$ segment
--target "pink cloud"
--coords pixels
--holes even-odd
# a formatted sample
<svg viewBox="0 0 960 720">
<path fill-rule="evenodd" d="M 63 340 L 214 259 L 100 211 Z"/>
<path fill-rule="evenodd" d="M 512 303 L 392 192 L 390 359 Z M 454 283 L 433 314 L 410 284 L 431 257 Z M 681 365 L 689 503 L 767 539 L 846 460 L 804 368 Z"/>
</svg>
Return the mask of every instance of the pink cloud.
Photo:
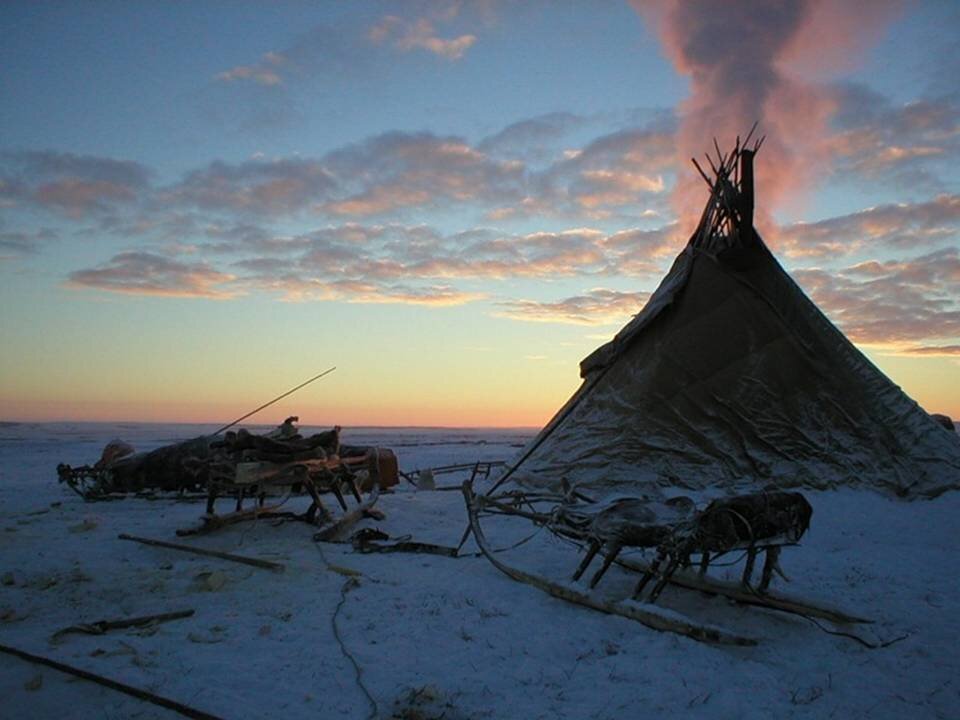
<svg viewBox="0 0 960 720">
<path fill-rule="evenodd" d="M 464 292 L 447 285 L 412 286 L 404 284 L 350 279 L 330 279 L 289 274 L 274 274 L 270 273 L 245 279 L 244 286 L 279 293 L 284 300 L 292 302 L 317 301 L 339 301 L 362 304 L 403 304 L 436 307 L 458 306 L 479 300 L 485 297 L 484 293 Z"/>
<path fill-rule="evenodd" d="M 960 195 L 940 195 L 931 200 L 915 203 L 886 204 L 812 223 L 797 223 L 776 229 L 769 234 L 768 239 L 774 247 L 793 257 L 822 257 L 832 255 L 848 255 L 866 248 L 886 247 L 909 247 L 940 244 L 955 238 L 960 229 Z"/>
<path fill-rule="evenodd" d="M 948 173 L 960 156 L 960 108 L 955 97 L 928 98 L 899 105 L 861 86 L 846 85 L 832 90 L 839 106 L 837 121 L 838 131 L 829 141 L 830 152 L 837 157 L 839 170 L 852 176 L 914 188 L 920 185 L 942 189 L 944 185 L 938 180 L 939 170 Z"/>
<path fill-rule="evenodd" d="M 266 86 L 275 86 L 284 83 L 280 73 L 282 67 L 287 61 L 285 56 L 279 53 L 269 52 L 264 54 L 259 62 L 253 65 L 239 65 L 216 75 L 215 80 L 222 82 L 228 82 L 247 81 Z"/>
<path fill-rule="evenodd" d="M 335 190 L 336 182 L 321 161 L 297 158 L 284 158 L 277 160 L 252 160 L 237 164 L 215 161 L 203 169 L 190 172 L 183 181 L 160 192 L 161 199 L 167 203 L 189 205 L 211 210 L 224 210 L 272 215 L 299 211 L 325 199 Z"/>
<path fill-rule="evenodd" d="M 137 193 L 129 187 L 102 180 L 84 180 L 73 178 L 66 178 L 61 180 L 40 185 L 35 188 L 32 197 L 38 204 L 60 210 L 73 217 L 81 217 L 95 209 L 103 209 L 106 205 L 118 202 L 129 202 L 135 199 Z"/>
<path fill-rule="evenodd" d="M 361 49 L 362 37 L 358 29 L 347 24 L 335 26 L 318 25 L 299 33 L 294 41 L 281 49 L 264 53 L 252 62 L 240 63 L 214 75 L 213 82 L 220 86 L 232 86 L 242 92 L 259 91 L 260 101 L 274 106 L 293 80 L 302 82 L 335 74 L 342 75 L 359 71 L 365 66 L 364 54 Z"/>
<path fill-rule="evenodd" d="M 515 300 L 498 303 L 502 310 L 495 312 L 496 316 L 522 321 L 587 325 L 598 325 L 621 324 L 640 311 L 649 298 L 649 292 L 622 292 L 601 288 L 596 288 L 582 295 L 574 296 L 553 302 L 545 302 L 529 300 Z"/>
<path fill-rule="evenodd" d="M 820 269 L 797 270 L 792 275 L 827 314 L 853 341 L 871 344 L 896 343 L 954 339 L 960 337 L 960 257 L 959 249 L 951 247 L 918 257 L 893 261 L 867 261 L 833 272 Z"/>
<path fill-rule="evenodd" d="M 388 43 L 402 53 L 417 49 L 421 49 L 448 60 L 460 60 L 468 49 L 476 43 L 477 37 L 471 34 L 463 34 L 454 38 L 444 39 L 437 35 L 433 22 L 425 17 L 410 22 L 396 16 L 385 16 L 381 21 L 372 27 L 368 33 L 368 38 L 375 44 Z"/>
<path fill-rule="evenodd" d="M 325 211 L 335 215 L 360 217 L 385 214 L 404 208 L 421 206 L 429 204 L 434 198 L 435 194 L 426 189 L 417 189 L 409 187 L 401 181 L 388 185 L 379 185 L 346 199 L 326 203 L 323 207 Z"/>
<path fill-rule="evenodd" d="M 513 197 L 513 204 L 494 208 L 487 215 L 492 219 L 540 216 L 582 217 L 590 219 L 609 218 L 616 214 L 626 221 L 659 213 L 664 205 L 663 195 L 667 184 L 664 174 L 673 170 L 675 151 L 672 130 L 664 129 L 659 122 L 650 127 L 632 128 L 602 135 L 576 151 L 567 151 L 563 156 L 541 171 L 529 174 L 522 194 Z"/>
<path fill-rule="evenodd" d="M 575 187 L 574 198 L 577 203 L 586 208 L 591 209 L 605 206 L 628 205 L 636 203 L 640 194 L 647 193 L 657 194 L 665 191 L 664 177 L 647 175 L 638 172 L 605 170 L 589 170 L 583 172 Z"/>
<path fill-rule="evenodd" d="M 457 137 L 441 137 L 428 133 L 415 134 L 391 132 L 331 153 L 324 158 L 325 164 L 341 184 L 343 191 L 322 206 L 325 211 L 338 215 L 372 216 L 414 207 L 422 207 L 443 201 L 448 202 L 488 204 L 499 199 L 516 197 L 522 190 L 525 180 L 523 163 L 515 161 L 492 159 Z"/>
<path fill-rule="evenodd" d="M 205 263 L 185 263 L 148 252 L 125 252 L 115 256 L 107 263 L 97 268 L 77 271 L 70 274 L 67 285 L 74 288 L 103 290 L 122 294 L 215 299 L 229 299 L 240 293 L 229 286 L 236 276 L 218 272 Z"/>
<path fill-rule="evenodd" d="M 15 204 L 25 202 L 78 219 L 96 212 L 104 212 L 121 205 L 130 205 L 139 199 L 148 189 L 149 171 L 138 163 L 101 157 L 51 151 L 29 151 L 25 152 L 0 153 L 0 197 L 6 198 L 8 203 Z"/>
<path fill-rule="evenodd" d="M 956 357 L 960 355 L 960 345 L 938 345 L 936 346 L 923 346 L 906 348 L 900 352 L 908 354 L 931 356 Z"/>
</svg>

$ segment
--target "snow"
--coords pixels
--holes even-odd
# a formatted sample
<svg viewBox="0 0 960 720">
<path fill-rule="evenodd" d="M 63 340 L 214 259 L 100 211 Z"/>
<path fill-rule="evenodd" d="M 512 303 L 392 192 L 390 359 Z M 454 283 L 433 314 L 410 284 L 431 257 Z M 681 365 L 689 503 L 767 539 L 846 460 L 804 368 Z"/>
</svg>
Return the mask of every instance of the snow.
<svg viewBox="0 0 960 720">
<path fill-rule="evenodd" d="M 794 582 L 774 588 L 876 619 L 875 625 L 847 628 L 874 642 L 907 637 L 883 649 L 870 650 L 847 638 L 826 634 L 807 620 L 670 588 L 660 598 L 663 609 L 760 639 L 757 647 L 712 646 L 568 604 L 507 578 L 481 557 L 356 553 L 350 545 L 313 543 L 311 528 L 301 523 L 251 523 L 182 542 L 286 563 L 284 574 L 116 539 L 119 532 L 177 541 L 173 531 L 196 523 L 203 504 L 133 499 L 87 504 L 56 481 L 55 464 L 93 462 L 106 442 L 118 436 L 143 450 L 213 429 L 196 425 L 0 424 L 0 643 L 59 660 L 227 718 L 369 717 L 371 708 L 335 638 L 331 619 L 352 576 L 336 625 L 383 717 L 506 718 L 733 717 L 956 718 L 960 704 L 960 609 L 956 525 L 960 493 L 950 492 L 933 501 L 904 502 L 865 490 L 806 491 L 815 512 L 801 547 L 785 549 L 781 563 Z M 0 653 L 0 717 L 168 718 L 176 714 L 41 666 Z M 404 470 L 462 462 L 509 459 L 533 434 L 517 431 L 344 428 L 344 442 L 393 447 Z M 460 492 L 424 492 L 403 483 L 378 503 L 387 520 L 363 523 L 422 542 L 456 546 L 467 522 Z M 579 560 L 576 549 L 542 532 L 503 559 L 558 579 L 570 575 Z M 49 639 L 55 631 L 71 624 L 194 608 L 195 616 L 149 628 Z M 484 526 L 492 546 L 504 547 L 534 531 L 523 523 L 489 520 Z M 628 594 L 631 578 L 612 570 L 598 588 L 613 596 Z M 456 485 L 461 477 L 437 475 L 438 486 Z M 734 578 L 740 567 L 716 570 Z"/>
</svg>

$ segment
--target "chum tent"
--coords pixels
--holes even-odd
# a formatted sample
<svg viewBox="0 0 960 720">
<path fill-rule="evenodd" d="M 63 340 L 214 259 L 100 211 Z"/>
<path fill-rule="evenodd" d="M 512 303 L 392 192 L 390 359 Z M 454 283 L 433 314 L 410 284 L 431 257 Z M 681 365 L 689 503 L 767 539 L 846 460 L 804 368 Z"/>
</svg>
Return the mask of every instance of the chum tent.
<svg viewBox="0 0 960 720">
<path fill-rule="evenodd" d="M 749 148 L 738 146 L 719 162 L 712 177 L 700 171 L 712 190 L 699 226 L 643 309 L 609 342 L 590 354 L 579 366 L 583 383 L 501 478 L 539 487 L 559 487 L 564 479 L 578 487 L 620 493 L 669 488 L 726 492 L 761 486 L 830 488 L 849 484 L 881 489 L 903 497 L 932 497 L 960 485 L 960 436 L 942 427 L 877 368 L 822 313 L 779 264 L 753 227 L 753 158 L 760 142 Z"/>
</svg>

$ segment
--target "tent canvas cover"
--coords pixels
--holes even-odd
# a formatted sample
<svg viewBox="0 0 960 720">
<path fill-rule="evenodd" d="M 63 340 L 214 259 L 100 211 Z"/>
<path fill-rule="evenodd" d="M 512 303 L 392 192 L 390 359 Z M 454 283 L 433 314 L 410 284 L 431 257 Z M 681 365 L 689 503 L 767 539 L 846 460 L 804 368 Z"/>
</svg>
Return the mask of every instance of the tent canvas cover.
<svg viewBox="0 0 960 720">
<path fill-rule="evenodd" d="M 532 442 L 505 476 L 525 484 L 555 488 L 563 481 L 600 491 L 653 490 L 658 487 L 731 492 L 762 486 L 827 488 L 855 484 L 888 491 L 903 497 L 931 497 L 960 486 L 960 437 L 937 423 L 860 352 L 810 300 L 777 261 L 753 228 L 753 151 L 738 144 L 720 163 L 710 180 L 711 195 L 698 228 L 646 305 L 615 337 L 586 358 L 580 367 L 583 384 Z"/>
</svg>

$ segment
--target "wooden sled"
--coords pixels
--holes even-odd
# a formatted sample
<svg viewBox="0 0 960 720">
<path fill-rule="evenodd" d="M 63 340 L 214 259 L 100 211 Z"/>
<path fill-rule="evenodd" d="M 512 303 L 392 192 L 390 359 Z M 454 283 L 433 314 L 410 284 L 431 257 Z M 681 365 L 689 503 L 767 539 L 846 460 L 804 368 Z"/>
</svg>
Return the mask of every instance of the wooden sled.
<svg viewBox="0 0 960 720">
<path fill-rule="evenodd" d="M 372 512 L 380 492 L 382 479 L 390 480 L 389 468 L 396 466 L 395 456 L 390 450 L 371 448 L 347 457 L 337 456 L 299 460 L 287 463 L 261 462 L 239 463 L 232 479 L 218 478 L 209 483 L 206 513 L 202 516 L 200 525 L 178 530 L 180 536 L 208 533 L 236 523 L 261 519 L 288 519 L 306 522 L 320 528 L 315 539 L 330 539 Z M 298 513 L 283 509 L 286 498 L 298 491 L 304 492 L 312 499 L 306 512 Z M 320 496 L 327 493 L 333 494 L 344 514 L 338 519 L 328 510 Z M 228 496 L 235 501 L 235 510 L 226 514 L 216 514 L 215 501 Z M 286 492 L 279 502 L 266 505 L 268 494 Z M 357 505 L 351 510 L 346 501 L 344 489 L 356 499 Z M 254 499 L 254 507 L 243 508 L 244 500 Z M 362 494 L 365 490 L 370 492 L 364 500 Z"/>
<path fill-rule="evenodd" d="M 662 610 L 650 601 L 642 602 L 637 598 L 619 601 L 605 599 L 594 588 L 596 582 L 591 583 L 589 590 L 577 585 L 575 581 L 559 582 L 510 566 L 492 551 L 479 522 L 482 513 L 514 515 L 543 526 L 569 540 L 588 545 L 588 556 L 574 576 L 579 578 L 592 556 L 587 524 L 580 527 L 557 521 L 557 513 L 538 512 L 536 502 L 562 501 L 565 496 L 550 494 L 517 494 L 509 498 L 491 498 L 474 494 L 471 482 L 466 481 L 463 488 L 471 530 L 483 555 L 498 569 L 516 581 L 528 584 L 555 597 L 596 610 L 629 618 L 655 630 L 675 633 L 703 642 L 747 646 L 757 644 L 757 640 L 719 627 L 702 623 L 671 610 Z M 742 604 L 814 618 L 824 619 L 837 624 L 866 623 L 870 621 L 833 608 L 804 600 L 777 595 L 768 591 L 761 593 L 744 587 L 716 581 L 702 575 L 674 571 L 659 576 L 664 583 L 717 596 L 721 596 Z M 624 536 L 620 534 L 612 549 L 605 557 L 599 576 L 613 563 L 647 578 L 657 575 L 656 567 L 617 558 Z M 666 540 L 666 534 L 646 528 L 634 536 L 637 545 L 654 546 Z"/>
</svg>

